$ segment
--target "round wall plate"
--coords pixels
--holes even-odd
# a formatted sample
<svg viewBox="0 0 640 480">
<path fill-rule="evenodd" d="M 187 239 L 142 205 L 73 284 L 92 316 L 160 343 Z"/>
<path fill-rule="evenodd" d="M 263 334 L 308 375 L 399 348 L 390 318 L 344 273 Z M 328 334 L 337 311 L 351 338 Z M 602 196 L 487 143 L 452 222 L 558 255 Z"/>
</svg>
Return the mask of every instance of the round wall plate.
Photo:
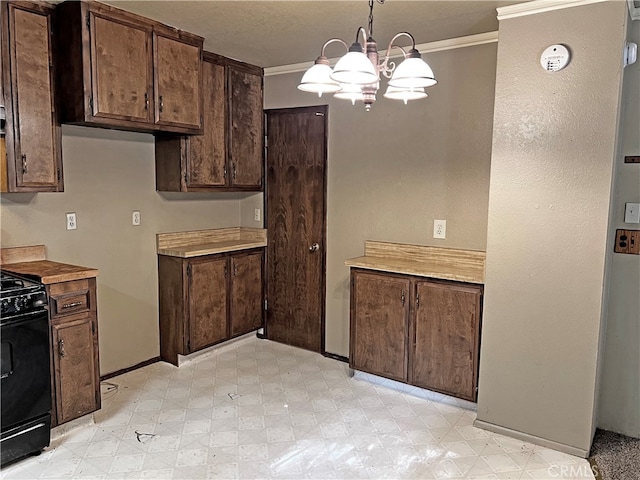
<svg viewBox="0 0 640 480">
<path fill-rule="evenodd" d="M 556 44 L 548 47 L 544 50 L 540 58 L 540 63 L 543 69 L 550 72 L 556 72 L 566 67 L 570 60 L 570 52 L 564 45 Z"/>
</svg>

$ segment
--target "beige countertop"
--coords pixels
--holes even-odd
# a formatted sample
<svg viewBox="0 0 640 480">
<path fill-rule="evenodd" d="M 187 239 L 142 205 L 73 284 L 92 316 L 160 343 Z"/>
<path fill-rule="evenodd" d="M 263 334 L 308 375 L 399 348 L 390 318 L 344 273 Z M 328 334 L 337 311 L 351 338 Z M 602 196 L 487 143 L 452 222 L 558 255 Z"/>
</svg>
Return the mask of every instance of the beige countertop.
<svg viewBox="0 0 640 480">
<path fill-rule="evenodd" d="M 267 245 L 266 229 L 261 229 L 238 227 L 229 228 L 183 232 L 163 233 L 157 234 L 157 254 L 186 258 L 264 247 Z"/>
<path fill-rule="evenodd" d="M 365 241 L 365 255 L 344 261 L 346 266 L 395 273 L 458 281 L 479 284 L 484 284 L 485 252 L 478 251 L 383 242 Z"/>
<path fill-rule="evenodd" d="M 98 276 L 98 269 L 74 265 L 51 261 L 45 259 L 45 249 L 44 245 L 35 245 L 37 246 L 3 248 L 0 253 L 1 265 L 2 269 L 9 272 L 30 277 L 35 279 L 44 284 L 50 284 L 82 279 L 96 277 Z"/>
</svg>

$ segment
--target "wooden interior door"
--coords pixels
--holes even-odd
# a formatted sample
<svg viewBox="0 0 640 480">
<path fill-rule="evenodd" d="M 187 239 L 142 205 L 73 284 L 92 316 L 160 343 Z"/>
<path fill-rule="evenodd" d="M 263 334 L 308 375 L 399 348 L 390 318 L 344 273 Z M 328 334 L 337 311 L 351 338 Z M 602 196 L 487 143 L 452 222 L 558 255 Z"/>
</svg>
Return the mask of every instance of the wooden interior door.
<svg viewBox="0 0 640 480">
<path fill-rule="evenodd" d="M 326 273 L 325 267 L 327 128 L 327 106 L 272 110 L 266 111 L 267 132 L 266 175 L 266 226 L 268 233 L 267 262 L 267 298 L 268 304 L 265 333 L 269 339 L 318 352 L 324 352 L 325 296 Z"/>
<path fill-rule="evenodd" d="M 457 285 L 421 281 L 416 284 L 417 301 L 415 327 L 415 338 L 412 359 L 412 382 L 416 385 L 474 401 L 477 378 L 481 289 Z"/>
<path fill-rule="evenodd" d="M 104 17 L 92 11 L 90 15 L 91 27 L 91 50 L 93 111 L 92 115 L 96 117 L 151 123 L 152 97 L 151 27 L 132 23 L 112 17 Z"/>
</svg>

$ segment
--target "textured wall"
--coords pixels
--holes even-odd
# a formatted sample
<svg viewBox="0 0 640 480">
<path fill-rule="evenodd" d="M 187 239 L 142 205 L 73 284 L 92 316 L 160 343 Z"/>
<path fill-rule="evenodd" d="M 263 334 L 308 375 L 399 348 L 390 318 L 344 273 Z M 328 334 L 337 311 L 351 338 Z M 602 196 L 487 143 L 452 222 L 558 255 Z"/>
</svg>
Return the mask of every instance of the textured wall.
<svg viewBox="0 0 640 480">
<path fill-rule="evenodd" d="M 602 368 L 598 427 L 640 438 L 640 256 L 613 254 L 610 249 L 610 280 L 607 313 L 606 340 Z M 624 69 L 620 147 L 616 162 L 613 205 L 609 236 L 613 238 L 616 228 L 627 228 L 640 229 L 640 224 L 624 224 L 625 202 L 640 202 L 640 165 L 622 163 L 625 155 L 640 155 L 640 61 Z M 640 20 L 629 23 L 628 40 L 640 44 Z"/>
<path fill-rule="evenodd" d="M 346 259 L 362 255 L 366 239 L 485 250 L 490 150 L 494 89 L 496 45 L 492 44 L 428 54 L 424 56 L 434 70 L 440 84 L 429 89 L 429 98 L 406 105 L 380 97 L 369 113 L 361 105 L 300 92 L 296 88 L 302 73 L 265 77 L 265 109 L 329 103 L 326 328 L 326 351 L 348 356 L 349 302 L 348 268 L 343 265 Z M 433 221 L 437 219 L 447 219 L 447 240 L 433 240 Z M 243 202 L 242 211 L 252 215 L 254 205 L 261 205 L 261 196 L 254 196 Z"/>
<path fill-rule="evenodd" d="M 622 71 L 621 52 L 626 30 L 626 6 L 624 2 L 605 2 L 500 21 L 487 245 L 486 281 L 477 420 L 575 448 L 577 453 L 589 450 L 594 427 L 596 379 L 608 237 L 608 223 Z M 549 44 L 566 43 L 572 52 L 572 63 L 565 69 L 552 75 L 539 66 L 539 55 Z"/>
<path fill-rule="evenodd" d="M 240 202 L 237 194 L 161 194 L 156 191 L 153 135 L 78 127 L 64 126 L 63 131 L 63 154 L 65 185 L 65 193 L 3 194 L 1 198 L 1 242 L 3 247 L 38 244 L 45 244 L 48 259 L 98 268 L 98 312 L 101 370 L 103 374 L 125 368 L 159 355 L 157 269 L 155 233 L 162 232 L 236 226 L 240 220 Z M 65 212 L 77 212 L 78 229 L 70 232 L 65 229 Z M 131 225 L 132 210 L 141 210 L 142 225 L 137 227 Z"/>
</svg>

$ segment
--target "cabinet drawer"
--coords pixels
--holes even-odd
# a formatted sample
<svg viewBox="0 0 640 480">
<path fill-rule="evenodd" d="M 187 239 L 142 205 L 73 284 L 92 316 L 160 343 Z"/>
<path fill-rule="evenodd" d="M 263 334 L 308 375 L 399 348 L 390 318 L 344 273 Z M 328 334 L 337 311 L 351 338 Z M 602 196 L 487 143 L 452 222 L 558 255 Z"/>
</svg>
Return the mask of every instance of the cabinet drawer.
<svg viewBox="0 0 640 480">
<path fill-rule="evenodd" d="M 88 279 L 59 283 L 50 285 L 48 289 L 49 296 L 50 314 L 51 318 L 55 318 L 61 316 L 84 312 L 92 310 L 91 289 L 90 281 Z"/>
</svg>

